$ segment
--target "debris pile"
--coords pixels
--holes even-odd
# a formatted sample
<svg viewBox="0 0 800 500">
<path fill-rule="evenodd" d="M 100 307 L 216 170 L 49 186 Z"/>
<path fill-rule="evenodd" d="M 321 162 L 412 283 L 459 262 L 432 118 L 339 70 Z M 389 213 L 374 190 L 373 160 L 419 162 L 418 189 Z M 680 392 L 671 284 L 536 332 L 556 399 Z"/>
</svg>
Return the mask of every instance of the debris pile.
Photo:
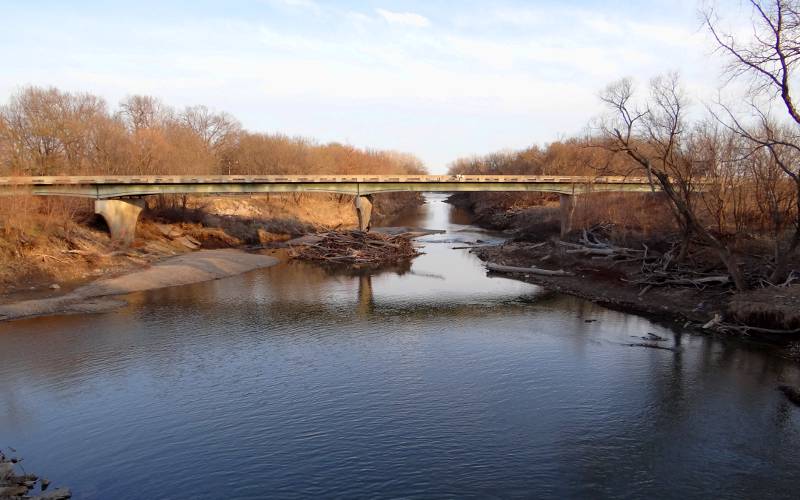
<svg viewBox="0 0 800 500">
<path fill-rule="evenodd" d="M 394 263 L 416 257 L 419 253 L 410 240 L 413 235 L 405 233 L 390 235 L 371 232 L 351 231 L 321 233 L 312 239 L 308 239 L 299 246 L 290 245 L 290 255 L 295 259 L 343 264 L 372 266 Z"/>
</svg>

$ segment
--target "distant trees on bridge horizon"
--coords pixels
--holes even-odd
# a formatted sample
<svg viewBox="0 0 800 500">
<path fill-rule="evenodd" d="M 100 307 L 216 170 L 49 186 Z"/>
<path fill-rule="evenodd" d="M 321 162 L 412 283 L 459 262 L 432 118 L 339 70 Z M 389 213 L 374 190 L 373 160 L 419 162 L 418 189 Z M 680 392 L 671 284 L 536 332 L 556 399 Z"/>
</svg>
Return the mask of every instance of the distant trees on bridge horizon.
<svg viewBox="0 0 800 500">
<path fill-rule="evenodd" d="M 367 173 L 423 173 L 426 169 L 419 159 L 409 153 L 364 149 L 338 143 L 321 144 L 311 139 L 274 133 L 259 133 L 245 130 L 236 118 L 225 112 L 212 111 L 204 105 L 190 106 L 178 111 L 152 96 L 134 95 L 122 100 L 113 111 L 101 97 L 88 93 L 62 91 L 54 87 L 29 86 L 21 89 L 0 106 L 0 175 L 159 174 L 246 174 L 327 173 L 344 174 Z"/>
</svg>

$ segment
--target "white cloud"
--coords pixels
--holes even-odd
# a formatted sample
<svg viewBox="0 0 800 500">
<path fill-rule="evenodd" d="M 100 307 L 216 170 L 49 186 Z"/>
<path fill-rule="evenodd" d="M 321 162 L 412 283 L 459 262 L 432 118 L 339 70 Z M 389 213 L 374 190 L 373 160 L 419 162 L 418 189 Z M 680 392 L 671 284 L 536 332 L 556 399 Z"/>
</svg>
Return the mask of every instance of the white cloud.
<svg viewBox="0 0 800 500">
<path fill-rule="evenodd" d="M 376 11 L 384 20 L 391 24 L 413 26 L 413 27 L 424 28 L 428 27 L 432 24 L 429 19 L 419 14 L 408 12 L 396 12 L 378 8 Z"/>
<path fill-rule="evenodd" d="M 275 5 L 287 7 L 292 8 L 302 9 L 311 11 L 317 14 L 321 13 L 322 9 L 314 0 L 267 0 L 271 3 Z"/>
</svg>

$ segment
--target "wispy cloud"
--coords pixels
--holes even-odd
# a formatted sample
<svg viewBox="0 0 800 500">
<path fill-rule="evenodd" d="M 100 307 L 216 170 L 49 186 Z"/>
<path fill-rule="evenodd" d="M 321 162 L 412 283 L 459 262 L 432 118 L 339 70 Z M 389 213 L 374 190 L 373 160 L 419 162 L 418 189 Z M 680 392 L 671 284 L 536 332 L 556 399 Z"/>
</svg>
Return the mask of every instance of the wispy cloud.
<svg viewBox="0 0 800 500">
<path fill-rule="evenodd" d="M 268 2 L 274 5 L 286 7 L 291 8 L 301 9 L 314 12 L 316 14 L 322 13 L 322 8 L 318 3 L 313 0 L 268 0 Z"/>
<path fill-rule="evenodd" d="M 310 0 L 262 0 L 258 5 L 242 0 L 230 0 L 223 9 L 211 3 L 187 16 L 183 10 L 149 0 L 139 0 L 145 5 L 137 11 L 117 6 L 101 9 L 54 7 L 45 11 L 22 2 L 5 10 L 0 23 L 0 43 L 6 50 L 0 80 L 0 102 L 21 85 L 34 84 L 97 92 L 113 104 L 129 93 L 151 93 L 176 106 L 201 103 L 236 114 L 248 128 L 314 136 L 322 140 L 350 141 L 358 145 L 402 149 L 420 154 L 432 168 L 441 167 L 457 156 L 553 140 L 560 135 L 579 131 L 600 108 L 596 93 L 610 81 L 631 74 L 643 81 L 660 72 L 679 69 L 691 90 L 714 91 L 716 71 L 707 40 L 697 30 L 695 6 L 681 3 L 653 14 L 643 9 L 610 15 L 607 9 L 584 3 L 582 8 L 565 8 L 561 2 L 510 0 L 460 3 L 457 9 L 444 2 L 416 2 L 413 11 L 374 9 L 372 2 L 326 2 Z M 156 21 L 144 11 L 164 7 Z"/>
<path fill-rule="evenodd" d="M 407 12 L 396 12 L 378 8 L 376 11 L 384 20 L 391 24 L 412 26 L 420 28 L 425 28 L 431 26 L 431 21 L 426 17 L 417 13 Z"/>
</svg>

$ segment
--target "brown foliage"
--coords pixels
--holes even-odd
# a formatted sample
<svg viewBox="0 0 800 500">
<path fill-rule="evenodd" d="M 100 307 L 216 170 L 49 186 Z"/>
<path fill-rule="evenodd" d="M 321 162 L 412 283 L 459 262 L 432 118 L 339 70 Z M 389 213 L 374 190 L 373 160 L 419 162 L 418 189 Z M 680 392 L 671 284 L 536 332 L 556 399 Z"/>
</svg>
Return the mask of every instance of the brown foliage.
<svg viewBox="0 0 800 500">
<path fill-rule="evenodd" d="M 178 112 L 154 97 L 134 95 L 122 100 L 116 110 L 111 110 L 103 99 L 90 94 L 66 92 L 53 88 L 27 87 L 12 95 L 0 109 L 0 175 L 53 175 L 232 174 L 291 174 L 424 173 L 424 165 L 414 156 L 388 151 L 364 150 L 341 144 L 319 144 L 309 139 L 245 132 L 238 121 L 227 113 L 213 111 L 204 106 L 192 106 Z M 90 201 L 74 198 L 42 198 L 14 196 L 0 198 L 0 260 L 4 261 L 0 273 L 32 260 L 25 248 L 35 253 L 49 244 L 65 245 L 78 220 L 88 220 L 92 213 Z M 378 198 L 378 212 L 394 210 L 399 204 L 418 203 L 418 195 L 410 193 L 385 194 Z M 150 205 L 162 209 L 173 207 L 186 208 L 188 199 L 183 196 L 160 196 Z M 306 194 L 292 194 L 294 204 L 305 201 Z M 352 203 L 352 198 L 339 196 L 339 203 Z"/>
</svg>

